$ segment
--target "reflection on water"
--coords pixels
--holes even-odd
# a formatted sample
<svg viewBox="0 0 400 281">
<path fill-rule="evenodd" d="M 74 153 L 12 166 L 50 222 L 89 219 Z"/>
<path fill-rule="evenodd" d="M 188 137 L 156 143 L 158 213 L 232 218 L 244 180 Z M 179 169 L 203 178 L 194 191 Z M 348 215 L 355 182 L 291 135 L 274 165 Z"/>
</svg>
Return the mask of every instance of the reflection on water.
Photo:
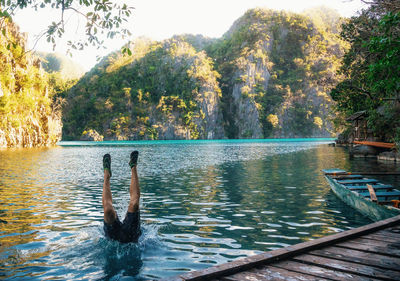
<svg viewBox="0 0 400 281">
<path fill-rule="evenodd" d="M 60 147 L 48 149 L 20 149 L 0 150 L 0 279 L 14 279 L 44 280 L 48 279 L 79 280 L 85 279 L 116 280 L 123 276 L 131 276 L 134 280 L 156 279 L 210 266 L 253 254 L 294 244 L 366 224 L 370 221 L 345 205 L 333 195 L 319 171 L 324 168 L 339 167 L 350 170 L 387 169 L 377 164 L 358 160 L 350 162 L 342 149 L 310 142 L 280 143 L 250 142 L 234 142 L 189 144 L 139 144 L 135 148 L 141 151 L 139 171 L 142 191 L 141 211 L 144 233 L 137 244 L 123 244 L 105 239 L 102 227 L 101 191 L 102 187 L 102 154 L 111 152 L 113 176 L 111 180 L 114 203 L 119 214 L 123 216 L 126 211 L 129 198 L 129 153 L 133 148 L 128 146 L 88 147 Z"/>
</svg>

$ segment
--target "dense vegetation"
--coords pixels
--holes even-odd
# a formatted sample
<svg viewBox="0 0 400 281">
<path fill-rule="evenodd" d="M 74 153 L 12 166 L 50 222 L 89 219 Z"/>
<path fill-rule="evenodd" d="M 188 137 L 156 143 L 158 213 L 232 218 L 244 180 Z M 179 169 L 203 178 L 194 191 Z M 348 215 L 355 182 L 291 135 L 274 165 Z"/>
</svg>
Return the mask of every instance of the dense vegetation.
<svg viewBox="0 0 400 281">
<path fill-rule="evenodd" d="M 126 23 L 131 15 L 134 8 L 129 5 L 131 1 L 89 0 L 80 1 L 48 0 L 20 0 L 16 1 L 8 0 L 0 0 L 0 18 L 6 18 L 8 21 L 22 10 L 29 9 L 37 11 L 43 9 L 48 13 L 56 14 L 58 18 L 50 17 L 46 30 L 42 31 L 38 37 L 39 39 L 45 37 L 48 43 L 52 44 L 54 50 L 57 43 L 60 43 L 59 39 L 63 38 L 65 34 L 75 34 L 74 38 L 66 39 L 65 44 L 69 47 L 68 54 L 73 49 L 77 49 L 81 50 L 88 46 L 102 47 L 105 39 L 113 39 L 117 37 L 124 38 L 132 33 L 126 28 Z M 3 26 L 0 25 L 0 31 L 4 31 Z M 124 52 L 129 51 L 125 47 Z"/>
<path fill-rule="evenodd" d="M 54 132 L 61 129 L 59 109 L 63 104 L 64 139 L 91 139 L 94 135 L 101 139 L 168 139 L 297 137 L 318 136 L 330 136 L 333 131 L 332 122 L 343 127 L 345 117 L 361 110 L 367 110 L 369 126 L 376 137 L 386 141 L 400 141 L 399 69 L 400 61 L 399 48 L 400 1 L 377 0 L 358 16 L 345 21 L 330 9 L 318 8 L 298 14 L 260 9 L 248 10 L 219 40 L 186 34 L 159 42 L 142 38 L 123 46 L 124 51 L 111 53 L 78 81 L 64 78 L 81 71 L 58 55 L 41 54 L 42 60 L 25 51 L 25 39 L 7 18 L 1 18 L 0 51 L 0 143 L 29 146 L 54 143 L 60 135 Z M 337 113 L 333 112 L 332 105 L 336 107 Z"/>
<path fill-rule="evenodd" d="M 345 79 L 334 88 L 331 94 L 333 98 L 337 103 L 337 110 L 347 117 L 358 111 L 367 110 L 368 126 L 376 138 L 385 141 L 395 141 L 400 144 L 400 24 L 400 0 L 373 0 L 369 8 L 363 11 L 359 16 L 353 17 L 344 25 L 341 34 L 343 39 L 350 43 L 350 47 L 344 57 L 342 66 L 340 70 Z"/>
<path fill-rule="evenodd" d="M 53 144 L 60 140 L 62 127 L 61 118 L 62 95 L 76 82 L 78 77 L 82 75 L 82 70 L 68 59 L 61 55 L 47 54 L 40 54 L 40 56 L 26 50 L 26 36 L 20 33 L 18 26 L 11 22 L 9 18 L 1 17 L 0 24 L 2 31 L 0 35 L 0 147 L 9 146 L 43 146 Z"/>
<path fill-rule="evenodd" d="M 336 37 L 341 21 L 340 17 L 333 11 L 320 8 L 303 15 L 262 9 L 250 10 L 234 24 L 230 30 L 220 39 L 212 39 L 199 36 L 183 35 L 161 42 L 153 42 L 143 39 L 131 43 L 132 57 L 116 52 L 109 55 L 82 79 L 65 96 L 67 103 L 64 112 L 64 138 L 75 139 L 94 130 L 108 139 L 197 138 L 212 138 L 223 137 L 236 138 L 330 136 L 331 132 L 329 107 L 332 101 L 326 92 L 337 81 L 336 74 L 340 58 L 343 54 L 344 44 Z M 165 133 L 171 130 L 175 133 Z"/>
<path fill-rule="evenodd" d="M 58 116 L 52 97 L 53 89 L 49 83 L 47 74 L 40 67 L 40 61 L 34 56 L 25 52 L 25 39 L 19 32 L 18 27 L 5 18 L 0 18 L 3 32 L 0 35 L 0 146 L 37 146 L 44 145 L 56 142 L 60 136 L 57 132 L 61 133 L 61 127 L 57 123 Z"/>
<path fill-rule="evenodd" d="M 93 70 L 88 73 L 67 93 L 66 98 L 68 102 L 64 112 L 64 130 L 65 138 L 77 138 L 94 130 L 108 138 L 115 139 L 150 139 L 187 138 L 192 139 L 222 136 L 215 124 L 209 121 L 212 115 L 218 115 L 217 106 L 220 91 L 216 81 L 217 73 L 213 70 L 211 60 L 202 52 L 198 52 L 186 42 L 174 39 L 168 40 L 161 43 L 142 39 L 135 42 L 129 47 L 134 53 L 130 56 L 116 52 L 103 59 Z M 214 116 L 214 123 L 218 122 L 218 116 Z"/>
<path fill-rule="evenodd" d="M 303 136 L 320 135 L 319 129 L 329 129 L 329 110 L 331 99 L 325 92 L 336 82 L 336 71 L 339 65 L 339 60 L 343 53 L 344 44 L 336 36 L 341 20 L 338 14 L 331 10 L 323 8 L 317 8 L 302 14 L 297 14 L 260 9 L 250 10 L 236 22 L 223 38 L 207 48 L 208 53 L 216 60 L 217 69 L 221 74 L 221 86 L 223 94 L 223 110 L 226 123 L 226 132 L 229 137 L 243 137 L 247 135 L 240 132 L 241 120 L 235 122 L 235 116 L 240 113 L 233 102 L 235 87 L 239 87 L 242 95 L 242 102 L 247 99 L 254 103 L 258 111 L 263 131 L 263 137 L 280 136 Z"/>
</svg>

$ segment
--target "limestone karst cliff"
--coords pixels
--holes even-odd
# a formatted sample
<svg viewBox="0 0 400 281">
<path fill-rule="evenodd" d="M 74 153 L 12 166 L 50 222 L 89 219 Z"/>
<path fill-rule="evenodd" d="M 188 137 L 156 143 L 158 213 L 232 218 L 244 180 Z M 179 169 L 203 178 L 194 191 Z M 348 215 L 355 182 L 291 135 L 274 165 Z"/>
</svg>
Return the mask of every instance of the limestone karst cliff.
<svg viewBox="0 0 400 281">
<path fill-rule="evenodd" d="M 230 138 L 306 137 L 330 137 L 333 132 L 331 121 L 332 113 L 330 112 L 332 101 L 328 93 L 330 89 L 338 80 L 336 72 L 340 64 L 339 60 L 344 53 L 344 43 L 338 39 L 337 34 L 342 19 L 333 11 L 320 8 L 304 14 L 297 14 L 286 12 L 279 12 L 263 9 L 248 10 L 245 15 L 238 19 L 224 36 L 206 47 L 207 52 L 216 62 L 216 69 L 221 75 L 222 103 L 225 122 L 225 131 Z M 327 17 L 329 21 L 322 20 Z"/>
<path fill-rule="evenodd" d="M 81 138 L 82 134 L 90 130 L 96 131 L 107 140 L 159 139 L 214 139 L 224 137 L 222 126 L 222 115 L 219 107 L 220 91 L 217 81 L 218 73 L 214 71 L 212 62 L 204 52 L 197 52 L 189 43 L 176 39 L 172 39 L 161 42 L 155 42 L 144 39 L 139 39 L 131 43 L 133 55 L 129 56 L 116 52 L 103 59 L 99 64 L 82 78 L 66 95 L 67 103 L 64 109 L 64 134 L 66 139 Z"/>
<path fill-rule="evenodd" d="M 48 82 L 47 74 L 40 67 L 40 60 L 25 49 L 26 43 L 26 35 L 20 33 L 18 26 L 11 22 L 5 18 L 0 18 L 2 29 L 0 36 L 0 147 L 23 147 L 46 146 L 54 144 L 61 139 L 61 132 L 62 128 L 61 119 L 61 111 L 57 110 L 52 98 L 52 89 Z"/>
<path fill-rule="evenodd" d="M 334 11 L 320 8 L 300 14 L 262 9 L 249 10 L 220 38 L 212 39 L 197 35 L 182 35 L 160 42 L 142 39 L 131 42 L 132 56 L 123 55 L 119 52 L 112 53 L 90 71 L 65 95 L 67 103 L 64 109 L 64 139 L 86 138 L 89 131 L 94 132 L 105 139 L 195 139 L 295 137 L 328 137 L 333 135 L 331 106 L 333 102 L 328 93 L 330 89 L 338 80 L 336 73 L 345 46 L 337 36 L 342 20 Z"/>
</svg>

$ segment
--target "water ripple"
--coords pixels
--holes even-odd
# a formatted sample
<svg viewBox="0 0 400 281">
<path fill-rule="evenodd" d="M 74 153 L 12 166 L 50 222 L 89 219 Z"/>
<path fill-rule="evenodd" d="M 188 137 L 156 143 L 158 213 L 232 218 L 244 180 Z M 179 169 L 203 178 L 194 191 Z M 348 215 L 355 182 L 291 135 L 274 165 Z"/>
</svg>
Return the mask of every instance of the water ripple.
<svg viewBox="0 0 400 281">
<path fill-rule="evenodd" d="M 127 146 L 60 147 L 49 149 L 30 149 L 0 150 L 0 275 L 7 280 L 18 279 L 41 280 L 53 279 L 74 280 L 118 280 L 124 276 L 136 280 L 157 279 L 207 267 L 316 238 L 365 224 L 370 222 L 345 205 L 332 194 L 320 173 L 321 168 L 334 167 L 349 168 L 350 164 L 342 151 L 312 142 L 271 143 L 259 141 L 241 142 L 220 142 L 135 144 L 141 153 L 138 167 L 141 184 L 141 217 L 143 234 L 137 244 L 122 244 L 104 238 L 102 201 L 102 154 L 111 153 L 113 175 L 111 182 L 114 204 L 121 219 L 125 215 L 129 198 L 129 154 L 133 147 Z"/>
</svg>

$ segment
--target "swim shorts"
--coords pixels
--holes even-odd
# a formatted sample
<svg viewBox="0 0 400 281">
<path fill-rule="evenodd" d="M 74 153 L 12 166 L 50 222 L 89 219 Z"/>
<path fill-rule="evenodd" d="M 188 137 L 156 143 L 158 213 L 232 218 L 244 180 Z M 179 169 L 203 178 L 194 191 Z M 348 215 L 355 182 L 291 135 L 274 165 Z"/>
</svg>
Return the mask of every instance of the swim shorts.
<svg viewBox="0 0 400 281">
<path fill-rule="evenodd" d="M 125 218 L 121 224 L 117 214 L 116 220 L 111 224 L 109 224 L 104 221 L 104 226 L 105 236 L 113 240 L 116 240 L 123 243 L 135 242 L 136 243 L 141 233 L 140 224 L 140 212 L 139 210 L 133 213 L 127 212 Z"/>
</svg>

